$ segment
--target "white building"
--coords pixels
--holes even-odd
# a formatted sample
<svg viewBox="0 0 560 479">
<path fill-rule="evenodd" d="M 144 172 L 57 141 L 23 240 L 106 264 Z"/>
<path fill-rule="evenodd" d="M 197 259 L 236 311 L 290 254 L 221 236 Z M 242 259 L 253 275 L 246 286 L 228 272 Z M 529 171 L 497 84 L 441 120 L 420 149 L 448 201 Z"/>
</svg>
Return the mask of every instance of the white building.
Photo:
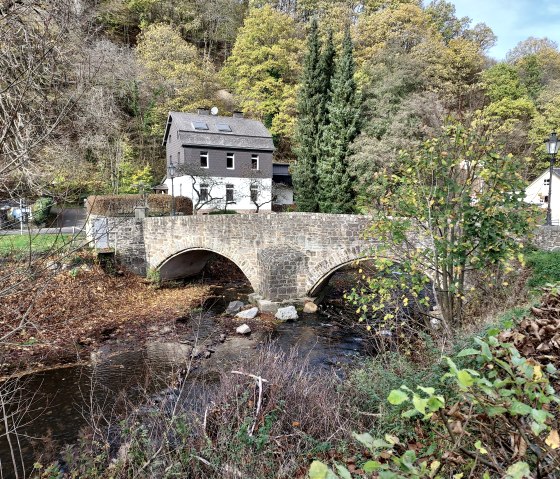
<svg viewBox="0 0 560 479">
<path fill-rule="evenodd" d="M 244 118 L 241 113 L 236 113 L 231 117 L 212 115 L 208 109 L 199 109 L 197 113 L 170 112 L 163 141 L 166 148 L 166 159 L 167 167 L 173 165 L 175 169 L 174 179 L 167 178 L 164 183 L 167 193 L 191 198 L 194 208 L 202 212 L 214 210 L 234 210 L 239 212 L 262 211 L 271 211 L 273 195 L 272 186 L 272 158 L 274 150 L 272 135 L 261 122 Z"/>
<path fill-rule="evenodd" d="M 546 210 L 548 208 L 550 172 L 548 169 L 544 172 L 528 186 L 526 190 L 525 201 L 528 203 L 538 205 Z M 552 177 L 551 214 L 552 224 L 560 225 L 560 168 L 554 168 Z"/>
</svg>

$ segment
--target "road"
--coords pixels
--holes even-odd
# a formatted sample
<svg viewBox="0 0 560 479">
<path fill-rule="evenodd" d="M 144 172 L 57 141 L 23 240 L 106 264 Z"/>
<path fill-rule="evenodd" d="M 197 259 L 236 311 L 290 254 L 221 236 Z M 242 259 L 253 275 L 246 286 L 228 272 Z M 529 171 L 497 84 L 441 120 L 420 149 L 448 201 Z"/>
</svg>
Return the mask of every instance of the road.
<svg viewBox="0 0 560 479">
<path fill-rule="evenodd" d="M 86 220 L 86 212 L 85 208 L 65 208 L 58 211 L 52 211 L 57 214 L 56 227 L 40 228 L 27 228 L 24 224 L 23 234 L 29 234 L 33 235 L 42 234 L 68 234 L 70 235 L 77 234 L 84 228 Z M 14 229 L 0 229 L 0 235 L 18 235 L 22 233 L 19 227 Z"/>
</svg>

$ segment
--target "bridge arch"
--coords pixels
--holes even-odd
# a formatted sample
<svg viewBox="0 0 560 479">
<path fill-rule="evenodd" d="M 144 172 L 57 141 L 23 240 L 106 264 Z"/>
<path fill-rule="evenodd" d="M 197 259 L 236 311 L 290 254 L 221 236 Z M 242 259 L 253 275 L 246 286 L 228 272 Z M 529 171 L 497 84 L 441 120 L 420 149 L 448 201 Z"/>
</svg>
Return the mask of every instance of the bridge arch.
<svg viewBox="0 0 560 479">
<path fill-rule="evenodd" d="M 345 251 L 339 251 L 319 263 L 311 270 L 307 283 L 307 296 L 312 297 L 316 297 L 327 284 L 333 275 L 339 270 L 344 267 L 354 263 L 358 263 L 374 259 L 371 249 L 364 250 L 359 248 L 355 248 Z M 424 271 L 424 275 L 433 283 L 434 277 L 428 272 Z M 387 258 L 398 264 L 399 258 L 387 256 Z"/>
<path fill-rule="evenodd" d="M 361 262 L 366 261 L 373 258 L 370 256 L 365 256 L 358 258 L 352 259 L 345 262 L 337 265 L 333 267 L 322 275 L 308 291 L 307 295 L 310 297 L 314 297 L 318 296 L 323 289 L 328 283 L 329 281 L 336 272 L 344 267 L 352 264 Z"/>
<path fill-rule="evenodd" d="M 310 265 L 310 272 L 307 279 L 306 287 L 308 296 L 312 297 L 316 296 L 327 283 L 334 273 L 341 268 L 357 261 L 363 261 L 371 258 L 371 250 L 357 246 L 349 249 L 340 249 L 331 254 L 326 258 L 314 265 Z"/>
<path fill-rule="evenodd" d="M 179 250 L 163 259 L 156 267 L 160 274 L 161 280 L 168 280 L 181 279 L 196 275 L 201 272 L 211 258 L 215 255 L 220 256 L 232 262 L 245 276 L 254 290 L 258 287 L 258 277 L 252 270 L 250 265 L 241 258 L 236 258 L 226 252 L 216 250 L 205 247 L 192 247 Z"/>
</svg>

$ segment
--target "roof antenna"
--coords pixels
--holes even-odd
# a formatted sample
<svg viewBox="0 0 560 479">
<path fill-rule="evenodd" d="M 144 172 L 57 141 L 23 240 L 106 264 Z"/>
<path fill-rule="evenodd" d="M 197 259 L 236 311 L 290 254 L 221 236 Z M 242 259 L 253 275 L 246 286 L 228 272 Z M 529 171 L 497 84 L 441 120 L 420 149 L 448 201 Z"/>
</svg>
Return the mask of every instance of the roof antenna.
<svg viewBox="0 0 560 479">
<path fill-rule="evenodd" d="M 214 106 L 214 107 L 211 108 L 211 114 L 214 116 L 218 115 L 219 110 L 218 109 L 218 108 Z"/>
</svg>

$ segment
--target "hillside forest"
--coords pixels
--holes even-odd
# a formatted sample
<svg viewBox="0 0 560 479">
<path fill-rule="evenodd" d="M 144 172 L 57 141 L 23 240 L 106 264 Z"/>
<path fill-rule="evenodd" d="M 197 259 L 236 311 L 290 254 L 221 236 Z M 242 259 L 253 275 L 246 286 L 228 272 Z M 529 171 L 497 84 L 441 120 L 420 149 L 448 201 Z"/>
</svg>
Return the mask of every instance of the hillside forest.
<svg viewBox="0 0 560 479">
<path fill-rule="evenodd" d="M 291 162 L 306 155 L 326 156 L 322 151 L 311 153 L 320 138 L 331 138 L 328 148 L 344 161 L 345 178 L 323 179 L 325 190 L 341 182 L 353 192 L 349 200 L 366 206 L 376 194 L 373 176 L 399 174 L 399 151 L 413 149 L 427 139 L 438 135 L 447 119 L 490 128 L 494 144 L 523 162 L 522 179 L 533 180 L 549 162 L 541 143 L 560 122 L 560 51 L 554 41 L 529 37 L 510 51 L 504 61 L 498 62 L 486 54 L 497 39 L 488 26 L 457 17 L 454 6 L 444 0 L 362 0 L 58 0 L 54 3 L 35 0 L 3 0 L 0 6 L 0 162 L 2 196 L 49 196 L 74 202 L 91 193 L 134 193 L 139 182 L 157 184 L 166 175 L 162 137 L 168 111 L 190 111 L 203 106 L 217 106 L 224 116 L 238 110 L 263 121 L 275 138 L 275 161 Z M 345 107 L 337 109 L 319 101 L 317 110 L 310 111 L 310 65 L 313 60 L 338 73 L 316 79 Z M 334 109 L 333 119 L 329 132 L 308 130 L 305 119 Z M 307 210 L 329 210 L 327 197 L 323 206 L 308 205 Z M 310 183 L 296 172 L 296 185 Z M 332 137 L 334 131 L 345 130 L 344 139 Z M 306 144 L 312 134 L 316 140 Z"/>
</svg>

